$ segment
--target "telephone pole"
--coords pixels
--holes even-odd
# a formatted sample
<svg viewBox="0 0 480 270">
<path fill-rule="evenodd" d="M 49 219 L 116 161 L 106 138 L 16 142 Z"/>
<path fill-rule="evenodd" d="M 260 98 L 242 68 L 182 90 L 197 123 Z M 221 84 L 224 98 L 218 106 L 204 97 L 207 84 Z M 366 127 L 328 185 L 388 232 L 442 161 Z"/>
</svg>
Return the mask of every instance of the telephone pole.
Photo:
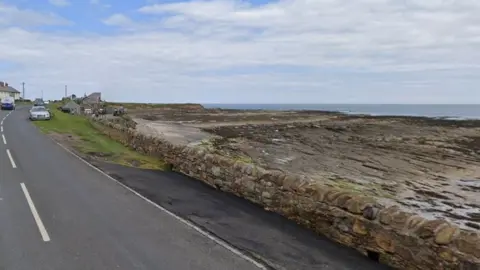
<svg viewBox="0 0 480 270">
<path fill-rule="evenodd" d="M 25 98 L 25 82 L 22 82 L 22 94 L 24 100 Z"/>
</svg>

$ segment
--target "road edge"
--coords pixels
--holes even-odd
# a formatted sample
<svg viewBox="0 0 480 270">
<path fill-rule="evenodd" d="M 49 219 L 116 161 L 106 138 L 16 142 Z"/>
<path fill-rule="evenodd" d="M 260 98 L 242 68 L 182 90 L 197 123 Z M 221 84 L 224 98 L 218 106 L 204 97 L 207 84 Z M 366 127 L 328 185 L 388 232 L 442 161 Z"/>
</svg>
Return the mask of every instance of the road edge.
<svg viewBox="0 0 480 270">
<path fill-rule="evenodd" d="M 79 155 L 67 147 L 52 138 L 47 134 L 47 137 L 60 147 L 65 151 L 71 155 L 78 159 L 88 166 L 130 192 L 139 197 L 146 202 L 152 205 L 161 211 L 167 214 L 181 223 L 190 228 L 234 254 L 243 259 L 249 262 L 259 269 L 266 270 L 276 270 L 273 266 L 262 261 L 250 255 L 217 236 L 211 232 L 202 228 L 189 220 L 179 216 L 169 210 L 147 198 L 138 192 L 126 185 L 122 183 L 99 168 L 90 163 Z"/>
</svg>

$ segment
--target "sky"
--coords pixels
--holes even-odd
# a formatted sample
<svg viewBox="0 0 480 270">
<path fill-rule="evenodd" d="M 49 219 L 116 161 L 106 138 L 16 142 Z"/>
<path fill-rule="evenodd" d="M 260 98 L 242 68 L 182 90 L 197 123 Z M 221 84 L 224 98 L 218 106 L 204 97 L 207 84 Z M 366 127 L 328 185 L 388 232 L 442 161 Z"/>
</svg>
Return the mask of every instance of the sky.
<svg viewBox="0 0 480 270">
<path fill-rule="evenodd" d="M 81 95 L 99 90 L 105 100 L 122 102 L 281 103 L 480 103 L 480 0 L 288 0 L 272 1 L 264 0 L 234 1 L 230 0 L 196 1 L 169 0 L 165 1 L 143 0 L 0 0 L 0 78 L 21 91 L 21 83 L 25 82 L 26 98 L 40 97 L 42 91 L 45 99 L 61 99 L 66 84 L 69 94 Z"/>
</svg>

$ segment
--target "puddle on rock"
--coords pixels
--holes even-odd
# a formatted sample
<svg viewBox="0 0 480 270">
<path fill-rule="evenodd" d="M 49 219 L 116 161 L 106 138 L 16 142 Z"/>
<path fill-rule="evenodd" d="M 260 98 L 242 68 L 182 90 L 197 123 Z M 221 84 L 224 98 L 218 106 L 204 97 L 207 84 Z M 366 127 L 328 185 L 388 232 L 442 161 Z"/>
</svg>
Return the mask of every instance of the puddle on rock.
<svg viewBox="0 0 480 270">
<path fill-rule="evenodd" d="M 430 219 L 444 218 L 451 222 L 456 224 L 465 229 L 480 229 L 480 210 L 477 205 L 467 204 L 461 204 L 446 200 L 440 201 L 441 200 L 424 201 L 420 198 L 414 198 L 410 197 L 400 202 L 405 210 L 410 210 L 415 209 L 415 211 L 424 217 Z"/>
<path fill-rule="evenodd" d="M 461 187 L 461 189 L 467 191 L 480 192 L 480 180 L 476 179 L 466 180 L 468 179 L 462 179 L 457 181 L 457 185 Z"/>
</svg>

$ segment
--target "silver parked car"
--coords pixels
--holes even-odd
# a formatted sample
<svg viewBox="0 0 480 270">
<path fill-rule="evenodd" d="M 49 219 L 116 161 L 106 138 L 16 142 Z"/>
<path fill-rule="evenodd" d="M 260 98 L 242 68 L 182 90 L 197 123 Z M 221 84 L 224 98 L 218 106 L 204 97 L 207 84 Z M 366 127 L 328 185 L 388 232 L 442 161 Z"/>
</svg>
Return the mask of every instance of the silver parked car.
<svg viewBox="0 0 480 270">
<path fill-rule="evenodd" d="M 35 106 L 31 106 L 33 107 L 28 111 L 31 112 L 36 108 L 42 108 L 46 110 L 48 109 L 44 106 L 42 105 L 33 105 Z"/>
<path fill-rule="evenodd" d="M 48 109 L 42 106 L 35 106 L 30 109 L 30 114 L 29 119 L 33 121 L 36 120 L 49 120 L 51 119 L 51 115 Z"/>
</svg>

